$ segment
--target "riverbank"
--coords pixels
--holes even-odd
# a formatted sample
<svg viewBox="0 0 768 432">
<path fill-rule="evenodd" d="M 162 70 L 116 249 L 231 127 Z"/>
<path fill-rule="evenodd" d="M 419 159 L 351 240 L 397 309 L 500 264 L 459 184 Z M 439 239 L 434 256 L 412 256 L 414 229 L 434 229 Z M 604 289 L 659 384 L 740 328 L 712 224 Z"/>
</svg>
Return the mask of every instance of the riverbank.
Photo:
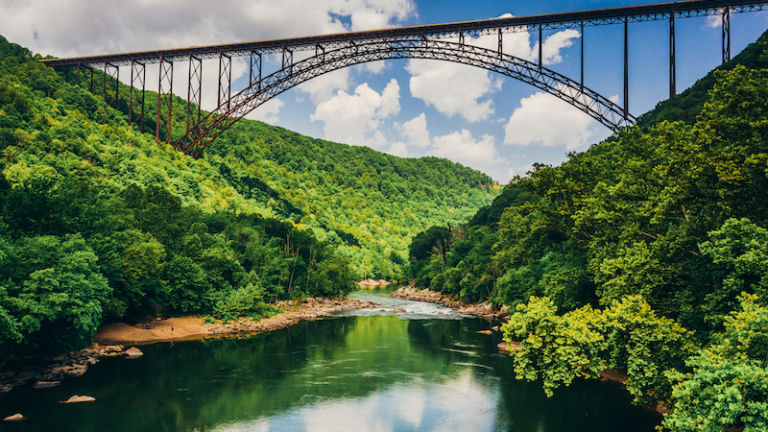
<svg viewBox="0 0 768 432">
<path fill-rule="evenodd" d="M 340 299 L 308 298 L 297 304 L 289 301 L 282 301 L 275 304 L 282 312 L 271 317 L 258 320 L 243 318 L 226 323 L 218 321 L 210 322 L 203 316 L 195 316 L 160 319 L 148 319 L 132 325 L 124 323 L 112 323 L 100 328 L 95 337 L 95 343 L 90 347 L 51 358 L 22 359 L 24 364 L 15 370 L 0 372 L 0 393 L 11 391 L 15 387 L 31 384 L 36 389 L 55 387 L 64 379 L 80 377 L 87 371 L 88 367 L 97 363 L 104 358 L 115 357 L 135 358 L 141 355 L 141 351 L 134 347 L 125 349 L 127 346 L 151 344 L 155 343 L 216 337 L 242 336 L 286 328 L 304 320 L 313 320 L 343 311 L 368 308 L 375 306 L 372 302 L 344 298 Z"/>
<path fill-rule="evenodd" d="M 499 310 L 495 310 L 489 302 L 477 303 L 468 303 L 456 300 L 439 292 L 432 291 L 428 289 L 419 290 L 413 287 L 403 287 L 389 294 L 393 297 L 408 300 L 425 302 L 438 304 L 455 309 L 458 313 L 462 314 L 475 316 L 491 320 L 504 320 L 508 317 L 507 312 L 505 307 Z"/>
<path fill-rule="evenodd" d="M 282 312 L 271 317 L 254 320 L 250 318 L 241 318 L 235 321 L 225 322 L 211 322 L 202 316 L 193 316 L 144 321 L 133 325 L 122 323 L 113 323 L 100 328 L 95 337 L 96 343 L 107 344 L 124 344 L 141 345 L 162 342 L 199 339 L 209 337 L 221 337 L 254 334 L 289 327 L 303 320 L 312 320 L 330 315 L 336 312 L 374 307 L 374 303 L 344 298 L 340 299 L 308 298 L 298 304 L 288 301 L 282 301 L 275 304 Z"/>
</svg>

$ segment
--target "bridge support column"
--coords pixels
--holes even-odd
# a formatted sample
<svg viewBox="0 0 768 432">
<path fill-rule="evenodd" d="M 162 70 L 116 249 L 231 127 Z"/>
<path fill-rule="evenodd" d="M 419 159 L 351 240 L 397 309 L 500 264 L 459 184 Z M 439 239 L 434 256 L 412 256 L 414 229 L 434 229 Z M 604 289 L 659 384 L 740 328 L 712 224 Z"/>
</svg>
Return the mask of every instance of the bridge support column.
<svg viewBox="0 0 768 432">
<path fill-rule="evenodd" d="M 139 130 L 143 132 L 144 124 L 145 100 L 146 68 L 144 63 L 133 60 L 132 59 L 130 67 L 131 71 L 129 95 L 129 122 L 134 122 L 134 92 L 139 90 L 139 84 L 140 86 L 140 92 L 137 96 L 136 101 L 137 106 L 140 106 L 140 113 L 136 122 L 139 126 Z"/>
<path fill-rule="evenodd" d="M 543 37 L 542 26 L 543 25 L 539 24 L 538 33 L 539 42 L 538 49 L 538 65 L 540 69 L 543 65 Z"/>
<path fill-rule="evenodd" d="M 173 62 L 160 57 L 158 69 L 158 89 L 157 98 L 158 96 L 156 119 L 156 141 L 159 145 L 160 139 L 160 131 L 167 128 L 167 132 L 166 141 L 171 144 L 173 96 L 172 92 L 173 86 Z M 167 117 L 163 118 L 163 111 L 167 111 Z"/>
<path fill-rule="evenodd" d="M 500 27 L 498 30 L 498 54 L 499 58 L 502 58 L 503 54 L 503 35 L 502 30 Z"/>
<path fill-rule="evenodd" d="M 730 52 L 731 45 L 730 40 L 730 8 L 726 7 L 723 11 L 722 16 L 722 63 L 729 62 L 731 57 Z"/>
<path fill-rule="evenodd" d="M 102 91 L 102 97 L 109 105 L 114 106 L 116 105 L 118 100 L 119 94 L 118 95 L 119 85 L 119 67 L 111 63 L 105 62 L 103 68 L 104 78 L 103 76 Z M 108 101 L 107 96 L 107 82 L 110 78 L 114 79 L 115 83 L 114 94 L 114 98 L 110 101 Z"/>
<path fill-rule="evenodd" d="M 218 106 L 225 108 L 228 110 L 231 96 L 231 58 L 228 54 L 221 53 L 219 56 L 219 68 L 218 91 Z"/>
<path fill-rule="evenodd" d="M 669 52 L 670 56 L 669 61 L 669 97 L 671 98 L 676 95 L 676 46 L 675 23 L 675 14 L 672 12 L 669 19 Z"/>
<path fill-rule="evenodd" d="M 626 120 L 629 115 L 629 71 L 628 48 L 628 18 L 624 16 L 624 81 L 623 85 L 624 89 L 623 109 L 624 119 Z"/>
<path fill-rule="evenodd" d="M 585 48 L 584 43 L 585 39 L 584 32 L 584 22 L 581 20 L 580 25 L 581 42 L 580 45 L 580 88 L 583 92 L 584 84 L 584 54 Z"/>
<path fill-rule="evenodd" d="M 190 125 L 192 120 L 196 128 L 199 126 L 201 114 L 202 90 L 202 59 L 190 54 L 189 60 L 188 83 L 188 90 L 186 112 L 186 134 L 189 135 L 191 129 Z M 191 106 L 195 104 L 195 109 Z M 197 113 L 193 112 L 194 109 Z"/>
<path fill-rule="evenodd" d="M 262 57 L 261 53 L 252 50 L 250 54 L 249 63 L 249 86 L 253 88 L 255 83 L 258 91 L 261 91 L 262 71 Z M 322 49 L 323 54 L 324 56 L 325 50 L 318 45 L 316 48 L 316 56 L 318 48 Z"/>
<path fill-rule="evenodd" d="M 292 73 L 293 57 L 293 51 L 292 51 L 286 47 L 284 47 L 282 51 L 282 68 L 284 69 L 288 68 L 289 69 L 289 73 Z"/>
</svg>

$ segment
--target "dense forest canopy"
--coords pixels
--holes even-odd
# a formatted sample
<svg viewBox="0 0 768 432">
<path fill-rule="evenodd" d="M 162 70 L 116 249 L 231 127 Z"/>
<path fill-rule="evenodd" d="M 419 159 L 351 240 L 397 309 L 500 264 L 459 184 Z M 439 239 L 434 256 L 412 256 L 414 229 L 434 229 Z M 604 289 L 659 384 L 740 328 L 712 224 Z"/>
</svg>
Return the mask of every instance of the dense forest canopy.
<svg viewBox="0 0 768 432">
<path fill-rule="evenodd" d="M 430 228 L 414 237 L 409 254 L 412 275 L 418 285 L 473 301 L 487 300 L 511 308 L 511 321 L 504 328 L 506 340 L 520 342 L 520 351 L 513 354 L 518 377 L 541 382 L 548 393 L 580 376 L 593 377 L 606 366 L 628 373 L 627 387 L 637 402 L 652 406 L 660 402 L 674 411 L 663 420 L 669 430 L 719 432 L 724 430 L 763 431 L 768 419 L 768 196 L 768 32 L 728 63 L 699 81 L 695 86 L 641 117 L 641 124 L 575 155 L 558 167 L 537 165 L 528 176 L 515 178 L 492 203 L 463 225 Z"/>
<path fill-rule="evenodd" d="M 25 49 L 0 38 L 0 271 L 0 354 L 58 352 L 85 346 L 103 321 L 148 315 L 207 314 L 222 318 L 271 314 L 271 301 L 309 296 L 338 296 L 353 290 L 355 279 L 366 276 L 403 278 L 407 267 L 407 246 L 412 235 L 431 224 L 462 221 L 498 193 L 487 175 L 438 158 L 403 159 L 366 149 L 314 139 L 254 121 L 242 120 L 199 159 L 183 155 L 127 123 L 127 87 L 121 86 L 121 101 L 114 109 L 98 97 L 39 62 Z M 148 91 L 146 112 L 152 112 L 158 97 Z M 185 113 L 183 101 L 175 98 L 176 113 Z M 151 115 L 146 122 L 147 130 L 155 130 Z"/>
</svg>

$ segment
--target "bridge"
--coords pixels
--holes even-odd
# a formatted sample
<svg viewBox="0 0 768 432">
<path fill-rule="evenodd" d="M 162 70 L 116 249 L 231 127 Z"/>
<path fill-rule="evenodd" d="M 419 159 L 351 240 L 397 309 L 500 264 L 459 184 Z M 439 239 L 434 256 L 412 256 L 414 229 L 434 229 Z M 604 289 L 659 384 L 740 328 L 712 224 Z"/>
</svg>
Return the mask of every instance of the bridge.
<svg viewBox="0 0 768 432">
<path fill-rule="evenodd" d="M 269 100 L 294 87 L 328 72 L 372 61 L 409 58 L 447 61 L 478 67 L 516 79 L 549 93 L 579 109 L 613 131 L 633 125 L 637 119 L 629 112 L 629 23 L 668 20 L 669 56 L 669 96 L 676 95 L 676 56 L 675 19 L 717 15 L 722 23 L 722 63 L 730 60 L 730 18 L 732 14 L 768 10 L 768 1 L 724 0 L 687 0 L 645 5 L 517 17 L 489 19 L 239 43 L 46 60 L 45 64 L 58 70 L 69 69 L 81 85 L 83 71 L 90 72 L 89 90 L 94 93 L 94 70 L 103 71 L 101 95 L 114 106 L 119 100 L 119 75 L 121 65 L 130 69 L 128 111 L 129 121 L 144 129 L 147 65 L 157 64 L 158 78 L 155 139 L 160 143 L 162 130 L 168 143 L 183 152 L 196 157 L 235 122 Z M 584 27 L 623 24 L 623 96 L 621 105 L 585 86 L 584 67 Z M 576 80 L 543 66 L 542 31 L 578 28 L 580 32 L 580 76 Z M 180 63 L 188 68 L 186 115 L 186 132 L 180 137 L 172 138 L 173 90 L 173 68 Z M 538 58 L 531 61 L 504 52 L 503 35 L 508 33 L 538 31 Z M 206 114 L 201 111 L 203 59 L 218 59 L 217 107 Z M 249 71 L 247 87 L 232 94 L 232 57 L 246 57 Z M 467 43 L 467 38 L 498 35 L 498 48 L 488 49 Z M 280 69 L 266 75 L 262 67 L 264 55 L 276 55 L 281 58 Z M 296 52 L 309 52 L 309 56 L 300 60 L 293 60 Z M 114 83 L 114 90 L 107 84 L 108 76 Z"/>
</svg>

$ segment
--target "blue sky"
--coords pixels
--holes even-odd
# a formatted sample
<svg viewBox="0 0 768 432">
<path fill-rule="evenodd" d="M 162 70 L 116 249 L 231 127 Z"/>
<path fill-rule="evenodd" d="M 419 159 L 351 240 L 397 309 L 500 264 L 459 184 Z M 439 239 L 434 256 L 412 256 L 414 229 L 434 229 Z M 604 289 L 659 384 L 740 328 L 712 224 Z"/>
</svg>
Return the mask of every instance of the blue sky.
<svg viewBox="0 0 768 432">
<path fill-rule="evenodd" d="M 611 134 L 607 129 L 570 106 L 523 83 L 482 70 L 444 62 L 396 60 L 334 72 L 289 91 L 248 115 L 305 134 L 410 157 L 436 154 L 483 171 L 504 183 L 513 175 L 523 175 L 534 161 L 558 165 L 569 151 L 580 151 Z M 650 3 L 641 1 L 531 1 L 321 0 L 218 0 L 145 0 L 129 3 L 118 0 L 27 0 L 0 0 L 0 31 L 7 38 L 46 55 L 67 56 L 255 40 L 260 39 L 496 17 L 509 13 L 515 16 Z M 630 111 L 637 116 L 668 96 L 667 21 L 630 24 Z M 585 27 L 585 84 L 604 95 L 619 98 L 622 93 L 623 26 Z M 720 63 L 720 29 L 718 20 L 694 18 L 677 20 L 678 92 Z M 572 31 L 545 31 L 543 40 L 549 67 L 574 79 L 579 77 L 579 52 L 582 35 Z M 768 13 L 737 14 L 732 17 L 732 53 L 736 54 L 768 28 Z M 508 52 L 523 57 L 536 53 L 537 33 L 504 36 Z M 204 64 L 204 106 L 215 101 L 215 62 Z M 247 72 L 244 61 L 234 64 L 235 88 L 242 87 Z M 175 83 L 185 82 L 186 67 L 177 67 Z M 495 37 L 473 43 L 495 45 Z M 177 85 L 175 91 L 186 96 L 186 89 Z M 273 58 L 267 66 L 278 66 Z"/>
</svg>

